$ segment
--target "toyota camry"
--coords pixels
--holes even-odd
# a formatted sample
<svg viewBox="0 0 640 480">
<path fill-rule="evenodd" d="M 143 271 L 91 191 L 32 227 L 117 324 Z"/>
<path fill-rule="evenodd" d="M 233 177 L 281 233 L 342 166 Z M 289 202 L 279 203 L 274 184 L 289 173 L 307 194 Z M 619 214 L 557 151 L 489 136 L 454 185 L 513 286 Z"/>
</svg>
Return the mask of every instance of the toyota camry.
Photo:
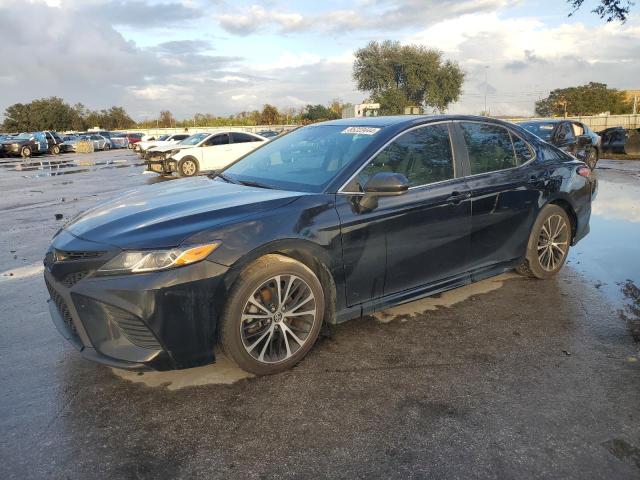
<svg viewBox="0 0 640 480">
<path fill-rule="evenodd" d="M 259 375 L 280 372 L 293 366 L 309 353 L 324 322 L 333 324 L 477 281 L 513 269 L 537 279 L 549 279 L 562 268 L 571 247 L 588 233 L 592 199 L 596 193 L 596 182 L 585 164 L 516 125 L 477 116 L 401 116 L 338 120 L 306 126 L 260 146 L 220 172 L 142 187 L 93 208 L 73 219 L 55 235 L 44 259 L 51 317 L 60 332 L 87 358 L 119 368 L 164 370 L 185 368 L 215 362 L 214 346 L 218 345 L 239 367 Z"/>
</svg>

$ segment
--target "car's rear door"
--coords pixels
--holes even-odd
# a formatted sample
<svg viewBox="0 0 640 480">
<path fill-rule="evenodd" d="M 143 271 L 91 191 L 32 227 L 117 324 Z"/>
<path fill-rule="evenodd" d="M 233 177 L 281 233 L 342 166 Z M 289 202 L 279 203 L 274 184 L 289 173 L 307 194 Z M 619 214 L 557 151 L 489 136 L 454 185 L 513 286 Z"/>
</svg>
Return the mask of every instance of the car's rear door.
<svg viewBox="0 0 640 480">
<path fill-rule="evenodd" d="M 450 136 L 450 121 L 414 128 L 402 134 L 377 154 L 354 178 L 343 190 L 355 193 L 338 195 L 337 206 L 340 218 L 347 293 L 347 302 L 351 305 L 377 297 L 405 293 L 409 298 L 416 288 L 443 283 L 464 274 L 468 263 L 471 210 L 465 182 L 461 176 L 460 165 L 455 159 Z M 364 195 L 356 193 L 372 175 L 382 171 L 401 173 L 407 177 L 411 186 L 408 192 L 397 196 L 378 197 L 371 208 L 362 208 Z"/>
<path fill-rule="evenodd" d="M 262 143 L 259 138 L 249 134 L 241 132 L 232 132 L 231 134 L 232 140 L 231 147 L 233 155 L 232 161 L 248 153 L 258 147 Z"/>
<path fill-rule="evenodd" d="M 537 214 L 539 197 L 548 179 L 548 174 L 543 163 L 534 161 L 534 149 L 515 132 L 501 125 L 491 123 L 471 121 L 455 122 L 456 134 L 467 148 L 460 154 L 464 159 L 466 182 L 472 195 L 471 238 L 471 250 L 469 267 L 472 272 L 505 262 L 509 262 L 524 255 L 531 227 Z"/>
</svg>

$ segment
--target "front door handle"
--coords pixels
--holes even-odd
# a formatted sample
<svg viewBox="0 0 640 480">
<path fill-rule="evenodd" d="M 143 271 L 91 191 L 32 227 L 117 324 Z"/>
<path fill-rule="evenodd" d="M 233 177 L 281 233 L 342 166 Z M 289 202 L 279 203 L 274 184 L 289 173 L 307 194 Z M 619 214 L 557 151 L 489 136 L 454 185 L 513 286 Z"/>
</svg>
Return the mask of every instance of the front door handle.
<svg viewBox="0 0 640 480">
<path fill-rule="evenodd" d="M 447 201 L 454 204 L 458 204 L 462 202 L 462 201 L 471 197 L 471 193 L 468 191 L 462 191 L 464 192 L 457 191 L 453 191 L 449 197 L 448 196 Z"/>
</svg>

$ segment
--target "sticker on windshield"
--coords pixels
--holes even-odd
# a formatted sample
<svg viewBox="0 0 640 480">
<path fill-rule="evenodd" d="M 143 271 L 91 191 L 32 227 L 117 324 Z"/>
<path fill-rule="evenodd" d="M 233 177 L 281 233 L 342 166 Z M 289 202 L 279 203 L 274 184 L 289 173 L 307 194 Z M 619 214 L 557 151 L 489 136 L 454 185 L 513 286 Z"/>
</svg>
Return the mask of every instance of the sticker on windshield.
<svg viewBox="0 0 640 480">
<path fill-rule="evenodd" d="M 381 128 L 371 127 L 349 127 L 347 128 L 340 133 L 345 134 L 354 134 L 369 135 L 373 135 L 377 133 L 380 129 Z"/>
</svg>

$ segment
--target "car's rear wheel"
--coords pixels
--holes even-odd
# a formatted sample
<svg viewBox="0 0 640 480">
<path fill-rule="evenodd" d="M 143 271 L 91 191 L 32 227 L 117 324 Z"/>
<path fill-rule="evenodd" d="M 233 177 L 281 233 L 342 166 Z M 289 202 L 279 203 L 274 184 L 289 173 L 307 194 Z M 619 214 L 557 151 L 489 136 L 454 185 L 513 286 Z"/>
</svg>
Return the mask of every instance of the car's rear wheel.
<svg viewBox="0 0 640 480">
<path fill-rule="evenodd" d="M 21 150 L 21 155 L 23 158 L 27 158 L 31 157 L 32 152 L 30 147 L 26 146 L 23 146 Z"/>
<path fill-rule="evenodd" d="M 588 154 L 586 162 L 590 169 L 593 170 L 595 169 L 598 161 L 599 157 L 597 149 L 593 148 L 592 148 Z"/>
<path fill-rule="evenodd" d="M 316 341 L 322 324 L 324 312 L 324 295 L 322 285 L 313 271 L 300 262 L 280 255 L 270 254 L 259 259 L 244 270 L 230 291 L 221 324 L 221 343 L 224 351 L 240 368 L 258 375 L 274 374 L 291 368 L 304 358 Z"/>
<path fill-rule="evenodd" d="M 103 150 L 104 149 L 106 151 L 110 150 L 110 148 L 111 148 L 109 143 L 107 142 L 105 142 Z"/>
<path fill-rule="evenodd" d="M 541 211 L 532 229 L 528 243 L 525 262 L 516 269 L 519 273 L 533 277 L 543 279 L 549 278 L 558 273 L 566 261 L 571 243 L 572 231 L 571 221 L 565 210 L 559 206 L 551 204 L 544 207 Z"/>
<path fill-rule="evenodd" d="M 51 153 L 54 155 L 59 155 L 60 153 L 60 147 L 57 145 L 53 145 L 51 148 Z"/>
<path fill-rule="evenodd" d="M 190 157 L 186 157 L 179 162 L 178 167 L 178 172 L 181 177 L 190 177 L 195 175 L 199 172 L 199 167 L 197 162 L 194 158 Z"/>
</svg>

